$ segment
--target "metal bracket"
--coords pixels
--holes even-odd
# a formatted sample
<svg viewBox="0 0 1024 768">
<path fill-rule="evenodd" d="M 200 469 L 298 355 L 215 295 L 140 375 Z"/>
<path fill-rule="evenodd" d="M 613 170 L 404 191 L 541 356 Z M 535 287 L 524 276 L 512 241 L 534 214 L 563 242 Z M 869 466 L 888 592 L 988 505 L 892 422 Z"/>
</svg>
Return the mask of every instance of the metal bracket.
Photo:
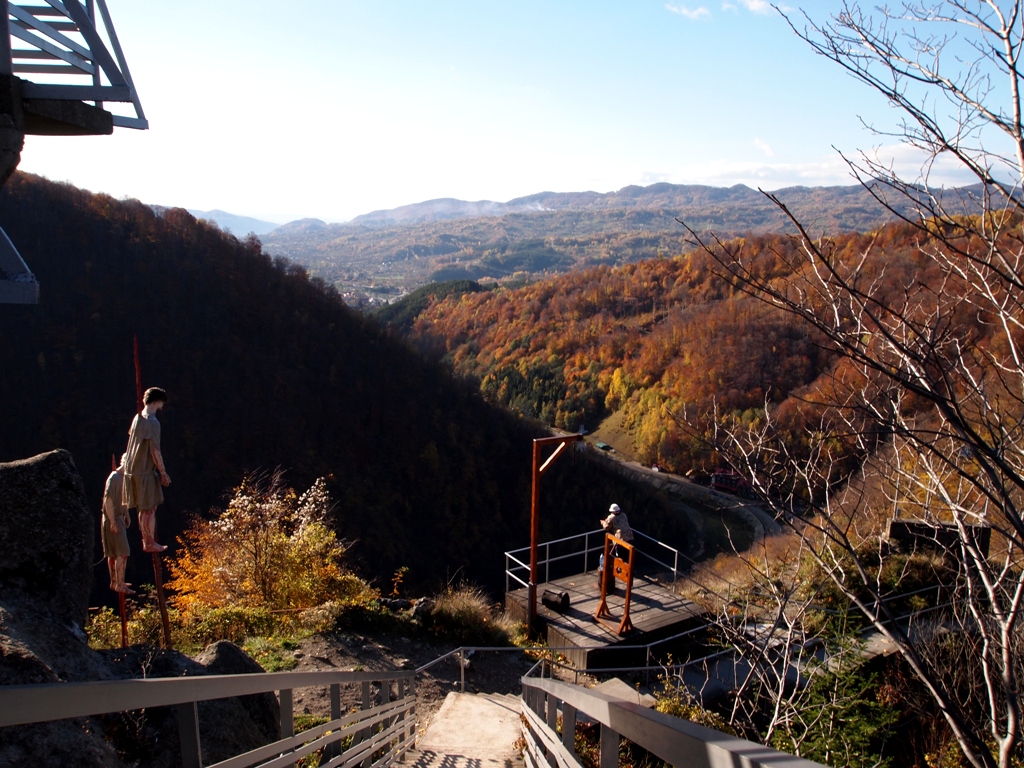
<svg viewBox="0 0 1024 768">
<path fill-rule="evenodd" d="M 39 283 L 24 261 L 7 235 L 0 228 L 0 303 L 37 304 L 39 299 Z"/>
</svg>

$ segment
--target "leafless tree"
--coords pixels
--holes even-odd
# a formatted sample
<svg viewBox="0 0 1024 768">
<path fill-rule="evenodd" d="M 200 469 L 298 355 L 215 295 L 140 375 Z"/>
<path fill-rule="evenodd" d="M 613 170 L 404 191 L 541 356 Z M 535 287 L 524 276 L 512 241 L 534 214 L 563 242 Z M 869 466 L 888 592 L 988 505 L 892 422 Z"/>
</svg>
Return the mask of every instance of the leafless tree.
<svg viewBox="0 0 1024 768">
<path fill-rule="evenodd" d="M 797 36 L 897 107 L 903 120 L 893 129 L 872 128 L 920 152 L 921 172 L 910 179 L 874 151 L 846 158 L 852 173 L 883 205 L 917 231 L 919 245 L 909 263 L 889 263 L 874 240 L 858 254 L 840 253 L 831 239 L 814 235 L 775 195 L 767 195 L 792 222 L 798 255 L 776 254 L 787 261 L 792 277 L 780 282 L 755 270 L 743 246 L 690 230 L 698 245 L 714 257 L 723 276 L 747 292 L 805 321 L 839 357 L 832 379 L 807 409 L 816 416 L 798 450 L 783 438 L 770 408 L 756 430 L 735 428 L 718 418 L 718 446 L 747 468 L 762 497 L 790 521 L 797 496 L 812 501 L 814 511 L 795 527 L 817 564 L 872 626 L 891 640 L 941 712 L 968 761 L 976 767 L 1008 768 L 1021 749 L 1021 611 L 1024 594 L 1024 321 L 1024 134 L 1021 97 L 1024 0 L 930 0 L 865 10 L 851 2 L 824 23 L 787 16 Z M 951 670 L 935 660 L 934 634 L 915 632 L 887 604 L 879 563 L 889 556 L 880 538 L 879 517 L 906 513 L 946 524 L 957 533 L 951 559 L 959 565 L 946 616 L 955 633 L 969 639 L 976 658 L 977 685 L 965 699 Z M 950 191 L 933 182 L 939 165 L 949 160 L 976 183 Z M 978 525 L 992 528 L 993 549 L 988 553 L 976 534 Z M 839 458 L 853 455 L 866 462 L 856 477 Z"/>
</svg>

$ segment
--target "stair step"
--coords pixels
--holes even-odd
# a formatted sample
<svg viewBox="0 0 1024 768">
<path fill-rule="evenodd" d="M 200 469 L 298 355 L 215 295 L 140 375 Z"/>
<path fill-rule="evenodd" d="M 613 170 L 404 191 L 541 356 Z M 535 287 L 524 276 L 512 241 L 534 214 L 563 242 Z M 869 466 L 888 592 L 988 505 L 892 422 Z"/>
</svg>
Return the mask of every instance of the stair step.
<svg viewBox="0 0 1024 768">
<path fill-rule="evenodd" d="M 401 764 L 410 768 L 508 768 L 510 764 L 514 768 L 524 765 L 520 756 L 513 759 L 484 758 L 460 755 L 440 754 L 429 750 L 421 751 L 417 749 L 408 751 L 402 759 Z"/>
<path fill-rule="evenodd" d="M 505 767 L 507 761 L 515 760 L 515 744 L 520 735 L 520 697 L 507 694 L 462 694 L 453 692 L 449 694 L 441 708 L 417 742 L 416 751 L 405 760 L 404 764 L 424 768 L 459 768 L 464 764 L 472 768 Z"/>
</svg>

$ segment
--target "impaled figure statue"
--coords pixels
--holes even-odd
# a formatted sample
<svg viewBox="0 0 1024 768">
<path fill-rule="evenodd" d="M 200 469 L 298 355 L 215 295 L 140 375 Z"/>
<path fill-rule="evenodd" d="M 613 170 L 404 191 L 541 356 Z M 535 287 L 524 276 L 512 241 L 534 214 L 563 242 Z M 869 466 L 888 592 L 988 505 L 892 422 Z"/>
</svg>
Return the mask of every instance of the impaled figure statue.
<svg viewBox="0 0 1024 768">
<path fill-rule="evenodd" d="M 107 559 L 108 570 L 110 575 L 110 587 L 113 591 L 125 594 L 135 594 L 125 580 L 125 568 L 130 551 L 126 530 L 131 523 L 128 509 L 123 502 L 124 470 L 126 455 L 123 455 L 119 466 L 108 476 L 105 484 L 102 509 L 101 536 L 104 555 Z"/>
<path fill-rule="evenodd" d="M 164 545 L 157 543 L 155 537 L 156 521 L 155 516 L 156 508 L 164 499 L 161 486 L 168 486 L 171 481 L 165 470 L 160 447 L 160 425 L 155 414 L 166 404 L 167 396 L 165 390 L 156 387 L 145 390 L 143 402 L 145 406 L 132 422 L 126 454 L 124 491 L 123 498 L 126 508 L 137 507 L 144 552 L 162 552 L 168 548 Z"/>
</svg>

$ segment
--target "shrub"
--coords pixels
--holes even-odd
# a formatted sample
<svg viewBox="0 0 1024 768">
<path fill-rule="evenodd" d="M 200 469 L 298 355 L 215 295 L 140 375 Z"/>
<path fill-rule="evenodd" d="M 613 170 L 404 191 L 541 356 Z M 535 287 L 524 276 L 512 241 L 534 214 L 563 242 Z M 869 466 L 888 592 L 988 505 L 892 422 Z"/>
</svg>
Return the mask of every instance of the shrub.
<svg viewBox="0 0 1024 768">
<path fill-rule="evenodd" d="M 477 587 L 464 585 L 454 588 L 450 587 L 443 593 L 435 598 L 435 604 L 431 614 L 431 626 L 434 632 L 453 642 L 465 645 L 508 645 L 512 643 L 512 637 L 518 633 L 517 623 L 492 605 L 485 593 Z"/>
<path fill-rule="evenodd" d="M 138 588 L 138 594 L 125 600 L 127 632 L 129 645 L 143 644 L 152 645 L 161 645 L 163 631 L 160 613 L 154 594 L 152 585 L 143 585 Z M 121 624 L 119 614 L 111 607 L 104 607 L 88 616 L 85 627 L 89 646 L 96 649 L 121 647 Z M 179 631 L 181 620 L 180 613 L 173 608 L 168 608 L 168 617 L 172 632 L 172 642 L 177 646 L 184 640 Z"/>
<path fill-rule="evenodd" d="M 671 674 L 667 673 L 660 678 L 662 689 L 655 694 L 656 701 L 655 711 L 681 718 L 718 731 L 736 735 L 736 731 L 726 721 L 722 716 L 701 706 L 687 687 L 680 673 Z"/>
<path fill-rule="evenodd" d="M 205 615 L 209 610 L 231 607 L 261 608 L 268 610 L 302 610 L 360 591 L 361 582 L 342 568 L 345 546 L 327 524 L 331 505 L 324 481 L 320 478 L 302 496 L 284 486 L 278 473 L 267 479 L 246 476 L 226 508 L 212 520 L 195 519 L 180 540 L 183 546 L 177 557 L 170 561 L 172 604 L 185 615 Z"/>
</svg>

